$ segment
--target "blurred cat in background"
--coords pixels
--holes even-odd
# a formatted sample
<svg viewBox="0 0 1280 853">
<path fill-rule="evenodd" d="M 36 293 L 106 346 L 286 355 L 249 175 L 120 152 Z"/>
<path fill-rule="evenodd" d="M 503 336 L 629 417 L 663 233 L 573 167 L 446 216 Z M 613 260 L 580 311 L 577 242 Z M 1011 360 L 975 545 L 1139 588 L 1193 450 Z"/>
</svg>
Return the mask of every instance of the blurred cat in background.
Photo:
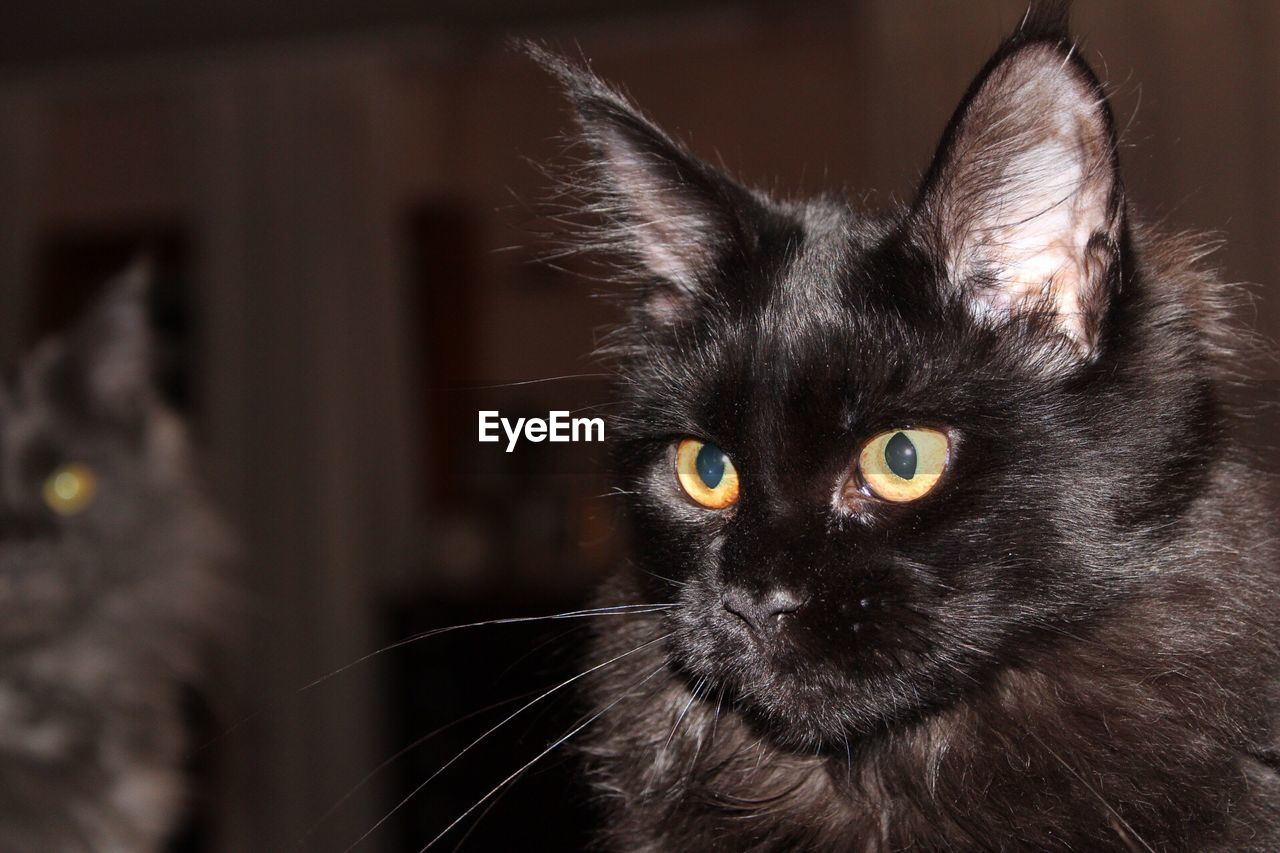
<svg viewBox="0 0 1280 853">
<path fill-rule="evenodd" d="M 38 346 L 0 390 L 0 851 L 147 851 L 163 846 L 185 803 L 182 764 L 188 749 L 181 707 L 182 689 L 200 674 L 210 640 L 219 635 L 227 598 L 217 569 L 231 555 L 230 540 L 194 477 L 185 427 L 161 400 L 151 381 L 151 340 L 145 302 L 148 273 L 139 265 L 111 284 L 102 300 L 69 331 Z"/>
</svg>

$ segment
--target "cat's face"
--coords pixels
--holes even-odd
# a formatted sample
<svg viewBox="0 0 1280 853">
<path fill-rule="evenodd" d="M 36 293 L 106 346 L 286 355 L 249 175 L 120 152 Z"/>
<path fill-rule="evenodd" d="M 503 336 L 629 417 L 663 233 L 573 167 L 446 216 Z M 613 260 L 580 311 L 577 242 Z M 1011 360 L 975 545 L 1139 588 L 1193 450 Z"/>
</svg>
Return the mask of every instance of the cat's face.
<svg viewBox="0 0 1280 853">
<path fill-rule="evenodd" d="M 165 611 L 184 562 L 201 557 L 208 539 L 204 504 L 188 470 L 183 429 L 158 402 L 150 382 L 148 333 L 140 271 L 114 284 L 104 300 L 65 335 L 45 342 L 24 361 L 17 375 L 0 391 L 0 648 L 16 648 L 66 633 L 81 623 L 115 612 L 122 622 L 135 609 L 147 619 L 183 618 Z"/>
<path fill-rule="evenodd" d="M 680 663 L 694 679 L 724 687 L 807 738 L 867 726 L 945 697 L 995 659 L 1031 625 L 1083 616 L 1091 601 L 1081 588 L 1091 577 L 1075 567 L 1088 560 L 1091 543 L 1073 535 L 1082 528 L 1113 536 L 1106 506 L 1094 518 L 1075 491 L 1115 472 L 1105 446 L 1094 448 L 1077 435 L 1092 407 L 1046 379 L 1020 347 L 972 322 L 965 313 L 931 296 L 931 270 L 921 260 L 886 263 L 869 244 L 845 239 L 848 258 L 816 282 L 793 268 L 775 271 L 774 297 L 740 312 L 708 312 L 676 346 L 649 354 L 631 391 L 623 460 L 642 567 L 678 583 L 675 645 Z M 904 501 L 879 496 L 869 481 L 888 449 L 876 438 L 888 432 L 911 440 L 918 469 L 902 485 L 939 475 L 927 493 Z M 697 489 L 724 473 L 693 470 L 693 493 L 680 482 L 679 442 L 690 437 L 707 444 L 702 461 L 720 449 L 737 475 L 737 498 L 722 510 L 705 506 Z M 891 294 L 919 285 L 920 301 L 908 306 Z M 931 434 L 941 434 L 942 451 L 925 458 Z M 653 596 L 673 593 L 655 583 Z"/>
<path fill-rule="evenodd" d="M 1143 542 L 1177 519 L 1200 481 L 1213 445 L 1211 404 L 1193 324 L 1144 276 L 1126 222 L 1110 115 L 1092 72 L 1059 40 L 1022 32 L 999 52 L 960 107 L 914 205 L 884 218 L 862 216 L 839 203 L 779 204 L 747 191 L 688 155 L 597 79 L 549 60 L 575 99 L 609 213 L 602 235 L 636 258 L 641 285 L 631 321 L 617 338 L 624 407 L 618 420 L 619 460 L 636 536 L 636 560 L 652 597 L 684 605 L 669 617 L 674 666 L 707 695 L 722 693 L 793 744 L 829 743 L 944 704 L 1097 616 L 1141 584 Z"/>
</svg>

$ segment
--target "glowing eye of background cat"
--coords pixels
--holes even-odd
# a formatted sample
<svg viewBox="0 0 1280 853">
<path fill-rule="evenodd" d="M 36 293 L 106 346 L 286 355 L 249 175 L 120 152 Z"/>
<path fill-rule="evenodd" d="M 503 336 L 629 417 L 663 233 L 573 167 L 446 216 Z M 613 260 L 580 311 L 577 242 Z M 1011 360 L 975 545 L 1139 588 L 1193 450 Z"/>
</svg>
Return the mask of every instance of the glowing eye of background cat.
<svg viewBox="0 0 1280 853">
<path fill-rule="evenodd" d="M 45 480 L 42 491 L 44 499 L 49 508 L 60 515 L 68 516 L 78 514 L 88 507 L 96 493 L 96 478 L 91 468 L 80 463 L 69 463 L 57 467 Z"/>
<path fill-rule="evenodd" d="M 677 476 L 684 491 L 697 503 L 705 508 L 719 510 L 736 503 L 739 493 L 738 473 L 727 455 L 715 445 L 690 438 L 681 441 L 677 449 Z"/>
<path fill-rule="evenodd" d="M 865 445 L 859 455 L 858 465 L 864 483 L 878 497 L 891 502 L 908 502 L 922 497 L 935 487 L 948 461 L 950 442 L 946 433 L 937 430 L 921 428 L 892 430 L 878 434 Z"/>
</svg>

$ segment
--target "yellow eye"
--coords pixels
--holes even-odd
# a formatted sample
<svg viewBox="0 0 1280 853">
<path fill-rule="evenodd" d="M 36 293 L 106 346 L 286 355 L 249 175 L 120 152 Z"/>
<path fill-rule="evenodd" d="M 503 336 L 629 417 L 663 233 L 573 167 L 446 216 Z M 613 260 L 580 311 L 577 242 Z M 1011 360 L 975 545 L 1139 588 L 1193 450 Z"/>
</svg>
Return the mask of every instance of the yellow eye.
<svg viewBox="0 0 1280 853">
<path fill-rule="evenodd" d="M 42 491 L 45 502 L 56 513 L 66 516 L 75 515 L 87 508 L 92 501 L 96 491 L 96 478 L 91 468 L 79 463 L 69 463 L 57 467 L 45 480 Z"/>
<path fill-rule="evenodd" d="M 923 497 L 935 487 L 948 462 L 950 441 L 946 433 L 938 430 L 921 428 L 891 430 L 878 434 L 865 445 L 859 455 L 858 465 L 863 481 L 874 494 L 885 500 L 895 502 L 908 502 Z"/>
<path fill-rule="evenodd" d="M 689 438 L 681 441 L 677 449 L 677 476 L 685 492 L 697 503 L 705 508 L 717 510 L 730 506 L 738 501 L 739 489 L 738 473 L 727 455 L 715 445 Z"/>
</svg>

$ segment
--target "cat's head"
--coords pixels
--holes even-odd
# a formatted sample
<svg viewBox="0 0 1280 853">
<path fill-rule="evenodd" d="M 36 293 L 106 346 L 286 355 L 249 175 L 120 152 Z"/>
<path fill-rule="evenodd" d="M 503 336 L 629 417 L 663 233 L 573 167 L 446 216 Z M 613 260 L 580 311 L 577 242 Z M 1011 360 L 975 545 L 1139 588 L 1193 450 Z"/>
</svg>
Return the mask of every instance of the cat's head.
<svg viewBox="0 0 1280 853">
<path fill-rule="evenodd" d="M 710 694 L 719 690 L 794 743 L 829 742 L 934 708 L 1022 662 L 1120 602 L 1144 581 L 1144 554 L 1179 521 L 1207 472 L 1217 441 L 1212 382 L 1193 300 L 1170 271 L 1169 252 L 1135 237 L 1117 169 L 1116 136 L 1103 88 L 1055 21 L 1031 19 L 1005 43 L 975 81 L 953 119 L 912 205 L 878 217 L 837 202 L 780 203 L 745 188 L 690 154 L 590 72 L 542 55 L 567 88 L 592 151 L 600 238 L 632 258 L 639 285 L 629 321 L 616 338 L 622 403 L 614 431 L 642 578 L 652 598 L 684 605 L 669 618 L 674 665 Z"/>
<path fill-rule="evenodd" d="M 155 622 L 193 620 L 180 603 L 208 592 L 202 572 L 194 567 L 223 542 L 190 469 L 185 429 L 161 402 L 152 382 L 151 341 L 145 302 L 148 273 L 140 265 L 107 286 L 104 297 L 69 330 L 36 346 L 0 390 L 0 654 L 65 634 L 92 621 L 115 623 L 121 634 L 113 642 L 135 635 L 163 640 L 170 635 L 154 629 Z"/>
</svg>

